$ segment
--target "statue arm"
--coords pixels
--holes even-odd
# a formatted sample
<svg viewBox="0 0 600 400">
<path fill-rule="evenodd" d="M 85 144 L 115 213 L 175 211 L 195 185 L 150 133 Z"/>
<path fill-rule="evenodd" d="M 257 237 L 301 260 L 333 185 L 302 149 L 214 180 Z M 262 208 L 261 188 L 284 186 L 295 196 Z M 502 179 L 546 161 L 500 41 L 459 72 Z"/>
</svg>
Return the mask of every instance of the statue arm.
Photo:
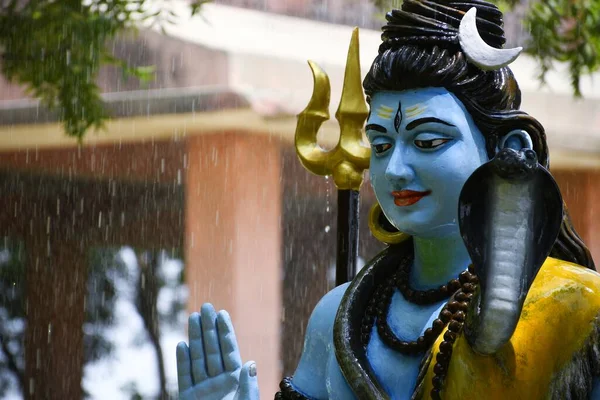
<svg viewBox="0 0 600 400">
<path fill-rule="evenodd" d="M 333 324 L 342 297 L 349 284 L 343 284 L 330 291 L 318 303 L 310 317 L 306 332 L 302 356 L 292 379 L 292 386 L 299 392 L 312 399 L 321 399 L 325 400 L 329 397 L 326 385 L 329 355 L 333 348 Z"/>
</svg>

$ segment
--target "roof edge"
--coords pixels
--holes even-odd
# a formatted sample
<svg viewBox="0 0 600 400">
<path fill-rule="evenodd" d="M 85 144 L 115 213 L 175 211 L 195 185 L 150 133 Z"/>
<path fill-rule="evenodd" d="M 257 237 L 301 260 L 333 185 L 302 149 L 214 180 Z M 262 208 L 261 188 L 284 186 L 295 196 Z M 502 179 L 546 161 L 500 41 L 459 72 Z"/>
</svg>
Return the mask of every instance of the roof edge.
<svg viewBox="0 0 600 400">
<path fill-rule="evenodd" d="M 105 93 L 101 95 L 107 115 L 111 118 L 128 118 L 157 115 L 184 114 L 224 110 L 245 109 L 250 107 L 250 103 L 244 94 L 228 86 L 216 85 L 210 86 L 145 90 Z M 39 100 L 27 99 L 0 101 L 0 126 L 53 123 L 61 121 L 60 111 L 47 109 Z"/>
</svg>

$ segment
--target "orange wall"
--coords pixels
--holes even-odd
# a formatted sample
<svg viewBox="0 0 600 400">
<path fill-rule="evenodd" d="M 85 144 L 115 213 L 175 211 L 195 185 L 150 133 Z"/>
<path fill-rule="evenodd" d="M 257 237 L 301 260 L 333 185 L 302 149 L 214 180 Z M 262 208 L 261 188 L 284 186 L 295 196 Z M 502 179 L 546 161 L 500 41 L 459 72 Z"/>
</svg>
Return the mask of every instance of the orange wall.
<svg viewBox="0 0 600 400">
<path fill-rule="evenodd" d="M 559 170 L 552 173 L 560 187 L 564 199 L 566 203 L 574 225 L 577 231 L 591 251 L 597 267 L 600 267 L 600 171 L 564 170 Z"/>
<path fill-rule="evenodd" d="M 281 167 L 279 144 L 266 137 L 233 133 L 189 137 L 187 142 L 186 195 L 186 230 L 185 241 L 187 282 L 190 290 L 189 312 L 198 311 L 204 302 L 212 302 L 216 308 L 228 310 L 233 320 L 244 361 L 253 360 L 257 362 L 259 383 L 264 398 L 270 398 L 275 392 L 280 379 L 280 357 L 279 346 L 281 302 Z"/>
</svg>

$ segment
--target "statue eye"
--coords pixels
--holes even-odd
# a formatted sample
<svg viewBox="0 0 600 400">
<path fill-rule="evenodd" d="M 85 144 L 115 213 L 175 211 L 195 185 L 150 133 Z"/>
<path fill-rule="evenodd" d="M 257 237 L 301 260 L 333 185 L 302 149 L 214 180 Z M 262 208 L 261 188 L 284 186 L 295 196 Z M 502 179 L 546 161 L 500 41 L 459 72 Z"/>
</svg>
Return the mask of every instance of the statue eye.
<svg viewBox="0 0 600 400">
<path fill-rule="evenodd" d="M 380 144 L 373 144 L 372 146 L 376 154 L 382 154 L 391 148 L 393 146 L 389 143 L 384 143 Z"/>
<path fill-rule="evenodd" d="M 414 140 L 414 143 L 418 148 L 427 150 L 436 148 L 450 141 L 452 139 L 444 138 L 438 138 L 440 139 L 424 140 Z"/>
</svg>

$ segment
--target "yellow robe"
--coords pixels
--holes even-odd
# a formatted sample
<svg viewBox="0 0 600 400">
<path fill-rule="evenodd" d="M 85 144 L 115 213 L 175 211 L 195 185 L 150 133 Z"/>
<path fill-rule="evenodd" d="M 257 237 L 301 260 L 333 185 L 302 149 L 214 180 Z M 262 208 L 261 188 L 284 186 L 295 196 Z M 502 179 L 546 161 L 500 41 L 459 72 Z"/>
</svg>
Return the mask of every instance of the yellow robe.
<svg viewBox="0 0 600 400">
<path fill-rule="evenodd" d="M 444 381 L 442 399 L 527 400 L 543 399 L 556 396 L 551 388 L 557 385 L 576 384 L 573 378 L 579 372 L 573 366 L 585 359 L 593 342 L 597 343 L 599 334 L 600 294 L 600 274 L 586 268 L 560 260 L 548 258 L 540 270 L 527 296 L 520 319 L 511 340 L 492 356 L 486 356 L 474 353 L 462 334 L 455 342 L 447 376 Z M 418 398 L 429 399 L 434 362 L 429 363 L 427 372 L 418 391 Z M 433 347 L 432 357 L 435 361 L 443 335 L 440 335 Z"/>
</svg>

